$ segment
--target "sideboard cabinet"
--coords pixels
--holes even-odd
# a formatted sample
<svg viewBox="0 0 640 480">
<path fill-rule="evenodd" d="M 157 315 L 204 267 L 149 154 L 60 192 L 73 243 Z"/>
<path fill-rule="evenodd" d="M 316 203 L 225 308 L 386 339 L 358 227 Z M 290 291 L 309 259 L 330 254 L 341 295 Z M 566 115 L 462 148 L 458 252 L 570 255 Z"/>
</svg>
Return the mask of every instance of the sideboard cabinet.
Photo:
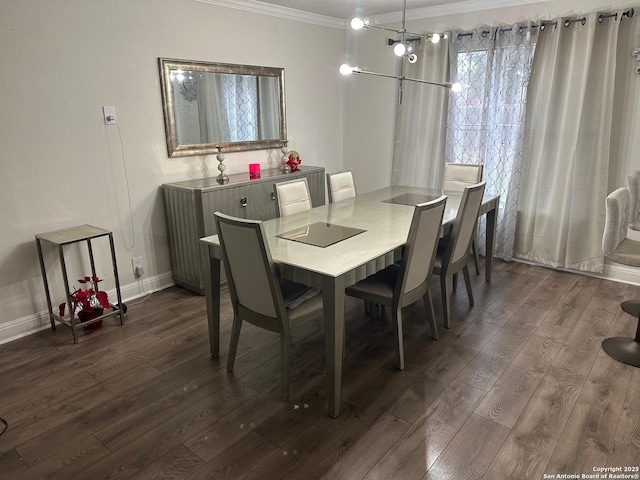
<svg viewBox="0 0 640 480">
<path fill-rule="evenodd" d="M 204 270 L 208 265 L 208 258 L 200 245 L 199 238 L 216 234 L 213 212 L 218 211 L 237 217 L 258 220 L 268 220 L 276 217 L 276 208 L 273 193 L 273 184 L 302 177 L 307 177 L 313 207 L 325 204 L 325 168 L 302 165 L 300 171 L 284 174 L 278 169 L 262 170 L 260 178 L 250 179 L 248 173 L 230 175 L 228 184 L 221 185 L 217 183 L 215 177 L 171 183 L 162 185 L 169 238 L 173 278 L 176 284 L 199 294 L 204 294 Z"/>
</svg>

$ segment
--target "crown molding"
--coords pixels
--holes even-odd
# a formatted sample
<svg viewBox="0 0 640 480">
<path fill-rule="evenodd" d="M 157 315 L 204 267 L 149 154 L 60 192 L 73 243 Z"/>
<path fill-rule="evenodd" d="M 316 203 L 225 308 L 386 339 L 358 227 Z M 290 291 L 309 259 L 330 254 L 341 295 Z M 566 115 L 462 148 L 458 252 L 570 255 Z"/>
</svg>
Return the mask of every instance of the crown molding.
<svg viewBox="0 0 640 480">
<path fill-rule="evenodd" d="M 346 29 L 350 27 L 350 19 L 343 19 L 310 13 L 287 7 L 265 3 L 255 0 L 192 0 L 197 2 L 209 4 L 296 21 L 332 28 Z M 405 15 L 406 20 L 417 20 L 427 18 L 501 8 L 516 6 L 534 3 L 545 3 L 551 0 L 485 0 L 481 1 L 475 0 L 466 1 L 408 10 Z M 380 24 L 399 23 L 402 19 L 402 11 L 372 16 L 368 17 L 375 23 Z"/>
<path fill-rule="evenodd" d="M 458 14 L 516 6 L 520 6 L 524 4 L 539 3 L 545 3 L 551 0 L 486 0 L 479 2 L 476 0 L 471 0 L 463 2 L 459 2 L 415 9 L 407 10 L 405 16 L 406 20 L 417 20 L 427 18 Z M 394 12 L 394 13 L 372 16 L 369 17 L 371 21 L 380 24 L 397 23 L 402 21 L 402 12 Z"/>
<path fill-rule="evenodd" d="M 277 17 L 321 26 L 335 28 L 344 29 L 348 24 L 342 19 L 300 11 L 292 8 L 269 4 L 253 0 L 193 0 L 197 2 L 209 4 L 255 13 Z"/>
</svg>

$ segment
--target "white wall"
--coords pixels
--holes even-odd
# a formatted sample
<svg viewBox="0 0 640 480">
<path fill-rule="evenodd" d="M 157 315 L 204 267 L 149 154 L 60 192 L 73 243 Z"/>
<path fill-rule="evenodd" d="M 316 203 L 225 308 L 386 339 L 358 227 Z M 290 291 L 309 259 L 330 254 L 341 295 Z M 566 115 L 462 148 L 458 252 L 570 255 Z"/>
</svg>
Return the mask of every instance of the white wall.
<svg viewBox="0 0 640 480">
<path fill-rule="evenodd" d="M 159 57 L 284 67 L 288 124 L 289 146 L 299 151 L 304 164 L 325 166 L 329 170 L 342 169 L 342 80 L 336 72 L 344 50 L 343 30 L 260 15 L 188 0 L 6 0 L 0 6 L 0 63 L 3 67 L 0 83 L 0 142 L 3 153 L 0 157 L 0 342 L 47 324 L 43 312 L 47 309 L 33 235 L 86 222 L 114 231 L 121 282 L 127 298 L 141 293 L 132 272 L 131 259 L 141 255 L 144 259 L 146 290 L 171 285 L 171 271 L 160 185 L 167 182 L 217 175 L 215 156 L 167 158 L 157 62 Z M 279 159 L 279 150 L 226 154 L 227 174 L 245 170 L 249 162 L 274 163 Z M 64 294 L 56 253 L 46 250 L 54 305 L 62 302 Z M 98 274 L 105 278 L 104 289 L 111 290 L 114 285 L 106 243 L 96 243 Z M 76 247 L 67 249 L 71 280 L 89 273 L 88 262 Z M 115 105 L 119 127 L 103 125 L 101 105 Z M 124 151 L 133 218 L 129 214 L 128 192 L 120 140 Z"/>
</svg>

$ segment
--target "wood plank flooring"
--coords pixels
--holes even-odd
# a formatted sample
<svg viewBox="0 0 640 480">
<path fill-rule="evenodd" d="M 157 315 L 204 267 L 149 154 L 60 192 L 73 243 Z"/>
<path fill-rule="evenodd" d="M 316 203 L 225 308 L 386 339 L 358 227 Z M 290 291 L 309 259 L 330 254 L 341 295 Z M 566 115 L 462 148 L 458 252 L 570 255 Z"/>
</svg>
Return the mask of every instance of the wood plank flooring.
<svg viewBox="0 0 640 480">
<path fill-rule="evenodd" d="M 321 318 L 292 326 L 291 401 L 279 401 L 279 337 L 244 324 L 234 372 L 225 371 L 232 314 L 227 293 L 222 294 L 221 358 L 210 358 L 204 298 L 175 287 L 153 294 L 145 303 L 130 304 L 125 326 L 110 318 L 99 330 L 82 332 L 79 345 L 73 345 L 70 332 L 63 326 L 0 346 L 0 416 L 9 421 L 9 428 L 0 438 L 0 479 L 124 480 L 161 479 L 370 479 L 537 479 L 597 473 L 593 468 L 640 466 L 640 370 L 616 362 L 601 350 L 600 341 L 609 336 L 634 336 L 637 321 L 619 309 L 621 300 L 640 297 L 639 287 L 522 264 L 497 262 L 491 284 L 481 275 L 472 277 L 476 306 L 469 308 L 463 284 L 452 294 L 452 326 L 432 341 L 421 302 L 404 309 L 406 370 L 396 371 L 389 315 L 377 310 L 367 317 L 360 301 L 346 299 L 347 334 L 341 415 L 334 420 L 327 415 Z M 442 314 L 438 281 L 431 286 L 437 315 Z"/>
</svg>

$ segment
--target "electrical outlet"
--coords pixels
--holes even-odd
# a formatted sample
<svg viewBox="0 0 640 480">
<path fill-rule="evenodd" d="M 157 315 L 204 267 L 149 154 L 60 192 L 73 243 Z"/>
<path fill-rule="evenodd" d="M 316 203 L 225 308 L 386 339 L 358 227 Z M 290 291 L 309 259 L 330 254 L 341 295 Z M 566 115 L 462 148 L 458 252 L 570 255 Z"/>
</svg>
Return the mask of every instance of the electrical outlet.
<svg viewBox="0 0 640 480">
<path fill-rule="evenodd" d="M 115 125 L 117 124 L 116 115 L 116 111 L 114 106 L 104 106 L 102 107 L 103 111 L 103 116 L 105 125 Z"/>
<path fill-rule="evenodd" d="M 142 276 L 144 272 L 143 259 L 142 257 L 136 257 L 132 259 L 132 263 L 133 271 L 135 276 L 138 277 Z"/>
</svg>

